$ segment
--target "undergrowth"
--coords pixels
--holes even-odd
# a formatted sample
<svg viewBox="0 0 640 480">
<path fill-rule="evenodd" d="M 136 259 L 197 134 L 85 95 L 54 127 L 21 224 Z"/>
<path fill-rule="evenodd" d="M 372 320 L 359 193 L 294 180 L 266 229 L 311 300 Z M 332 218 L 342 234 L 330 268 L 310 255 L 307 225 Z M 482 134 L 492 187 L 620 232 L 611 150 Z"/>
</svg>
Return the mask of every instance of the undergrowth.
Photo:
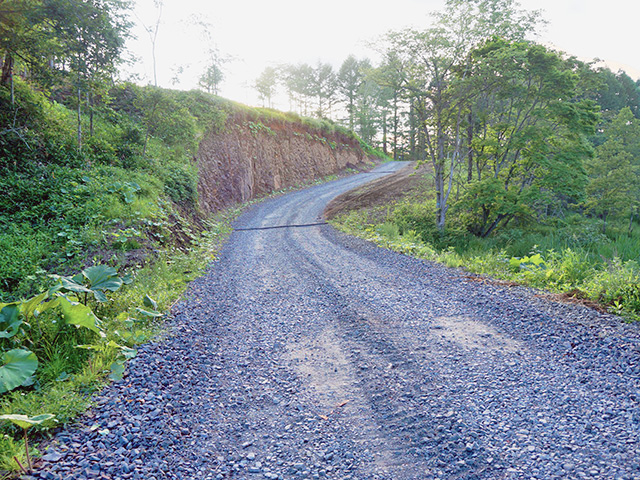
<svg viewBox="0 0 640 480">
<path fill-rule="evenodd" d="M 91 403 L 91 395 L 108 381 L 120 378 L 125 364 L 120 360 L 121 348 L 134 349 L 162 331 L 164 317 L 174 303 L 182 296 L 189 282 L 196 278 L 215 257 L 224 240 L 231 231 L 230 222 L 240 213 L 240 208 L 226 210 L 209 221 L 203 233 L 195 238 L 192 246 L 187 249 L 170 248 L 160 253 L 154 261 L 131 272 L 132 282 L 109 295 L 108 301 L 101 304 L 89 302 L 99 319 L 103 338 L 92 332 L 70 329 L 65 335 L 57 337 L 54 345 L 52 336 L 44 334 L 31 343 L 37 345 L 40 362 L 35 384 L 15 389 L 0 396 L 0 414 L 21 414 L 31 417 L 45 413 L 54 415 L 53 419 L 35 427 L 32 432 L 43 439 L 54 429 L 69 422 L 87 409 Z M 20 471 L 15 458 L 24 465 L 24 442 L 17 427 L 5 424 L 0 426 L 0 471 Z M 59 316 L 40 314 L 30 325 L 30 331 L 61 321 Z M 77 346 L 85 344 L 91 347 L 91 351 Z"/>
<path fill-rule="evenodd" d="M 507 230 L 499 236 L 485 240 L 454 230 L 443 236 L 431 228 L 420 231 L 422 215 L 411 216 L 407 212 L 430 214 L 431 209 L 422 205 L 402 205 L 391 212 L 386 221 L 370 224 L 367 211 L 353 211 L 333 219 L 332 224 L 341 231 L 371 241 L 380 246 L 411 256 L 441 263 L 450 267 L 463 268 L 470 272 L 595 302 L 615 313 L 633 320 L 640 320 L 640 267 L 637 260 L 640 249 L 640 239 L 616 232 L 610 237 L 600 234 L 593 222 L 586 221 L 550 230 L 546 235 L 539 231 L 526 233 L 517 229 Z"/>
</svg>

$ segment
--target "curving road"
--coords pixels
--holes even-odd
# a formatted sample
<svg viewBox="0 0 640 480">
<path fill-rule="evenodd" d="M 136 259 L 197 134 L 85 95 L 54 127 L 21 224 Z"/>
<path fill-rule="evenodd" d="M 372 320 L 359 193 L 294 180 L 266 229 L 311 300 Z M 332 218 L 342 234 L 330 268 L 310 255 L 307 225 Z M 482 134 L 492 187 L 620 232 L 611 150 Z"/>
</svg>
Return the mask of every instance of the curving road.
<svg viewBox="0 0 640 480">
<path fill-rule="evenodd" d="M 367 174 L 353 176 L 263 202 L 241 217 L 219 260 L 192 285 L 185 301 L 176 306 L 170 336 L 142 348 L 124 381 L 107 389 L 82 425 L 59 434 L 40 473 L 40 478 L 231 479 L 582 479 L 640 479 L 640 337 L 637 327 L 585 308 L 553 303 L 524 288 L 511 288 L 475 281 L 462 272 L 400 255 L 338 233 L 320 219 L 325 205 L 336 195 L 405 166 L 388 163 Z"/>
</svg>

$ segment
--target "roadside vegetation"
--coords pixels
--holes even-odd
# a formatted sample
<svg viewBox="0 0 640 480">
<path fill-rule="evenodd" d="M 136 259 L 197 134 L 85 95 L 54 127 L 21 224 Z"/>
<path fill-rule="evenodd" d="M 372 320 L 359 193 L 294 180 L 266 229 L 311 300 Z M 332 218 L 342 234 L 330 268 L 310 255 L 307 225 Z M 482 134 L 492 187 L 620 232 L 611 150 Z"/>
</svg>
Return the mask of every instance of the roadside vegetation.
<svg viewBox="0 0 640 480">
<path fill-rule="evenodd" d="M 462 230 L 450 231 L 443 235 L 433 226 L 434 202 L 419 202 L 401 201 L 397 205 L 369 210 L 363 209 L 341 214 L 332 220 L 332 224 L 342 231 L 373 242 L 382 247 L 420 258 L 441 263 L 451 267 L 459 267 L 473 273 L 508 282 L 514 282 L 559 294 L 565 299 L 604 309 L 632 320 L 640 320 L 640 269 L 637 261 L 640 248 L 640 234 L 636 230 L 629 236 L 627 222 L 615 222 L 604 235 L 601 231 L 601 221 L 570 213 L 563 221 L 553 225 L 514 226 L 486 239 L 480 238 Z"/>
</svg>

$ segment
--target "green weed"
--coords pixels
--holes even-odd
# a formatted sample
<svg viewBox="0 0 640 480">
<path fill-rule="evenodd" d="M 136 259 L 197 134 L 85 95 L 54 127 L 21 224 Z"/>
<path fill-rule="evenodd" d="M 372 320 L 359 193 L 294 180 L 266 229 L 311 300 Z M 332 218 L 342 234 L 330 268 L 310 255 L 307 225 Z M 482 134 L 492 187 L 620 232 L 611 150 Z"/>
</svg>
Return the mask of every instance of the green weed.
<svg viewBox="0 0 640 480">
<path fill-rule="evenodd" d="M 451 267 L 461 267 L 470 272 L 494 277 L 556 292 L 569 294 L 598 302 L 631 319 L 640 318 L 640 268 L 636 260 L 640 251 L 640 238 L 619 234 L 608 237 L 603 235 L 590 223 L 582 221 L 576 224 L 566 223 L 561 229 L 526 233 L 518 228 L 506 230 L 494 238 L 480 239 L 454 230 L 444 236 L 433 233 L 431 210 L 428 205 L 403 203 L 388 213 L 387 220 L 377 224 L 369 224 L 367 211 L 349 212 L 331 221 L 338 229 L 371 241 L 380 246 L 413 256 L 442 263 Z"/>
</svg>

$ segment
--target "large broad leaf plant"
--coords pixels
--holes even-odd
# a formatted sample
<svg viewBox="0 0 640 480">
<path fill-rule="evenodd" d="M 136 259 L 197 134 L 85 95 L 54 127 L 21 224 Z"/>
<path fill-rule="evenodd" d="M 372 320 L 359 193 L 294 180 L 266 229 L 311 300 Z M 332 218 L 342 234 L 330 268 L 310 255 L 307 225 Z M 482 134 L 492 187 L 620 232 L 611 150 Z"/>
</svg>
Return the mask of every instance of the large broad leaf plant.
<svg viewBox="0 0 640 480">
<path fill-rule="evenodd" d="M 131 277 L 119 277 L 114 267 L 98 266 L 89 267 L 74 277 L 52 276 L 56 282 L 52 288 L 27 300 L 9 303 L 0 303 L 0 339 L 11 339 L 20 333 L 28 331 L 33 321 L 40 315 L 48 311 L 54 311 L 69 325 L 90 330 L 101 337 L 105 336 L 100 325 L 100 321 L 88 304 L 89 295 L 97 302 L 107 302 L 106 291 L 115 292 L 123 285 L 131 282 Z M 21 386 L 33 384 L 33 376 L 38 366 L 38 360 L 33 352 L 21 346 L 1 353 L 2 357 L 2 365 L 0 365 L 0 394 L 7 392 Z"/>
</svg>

